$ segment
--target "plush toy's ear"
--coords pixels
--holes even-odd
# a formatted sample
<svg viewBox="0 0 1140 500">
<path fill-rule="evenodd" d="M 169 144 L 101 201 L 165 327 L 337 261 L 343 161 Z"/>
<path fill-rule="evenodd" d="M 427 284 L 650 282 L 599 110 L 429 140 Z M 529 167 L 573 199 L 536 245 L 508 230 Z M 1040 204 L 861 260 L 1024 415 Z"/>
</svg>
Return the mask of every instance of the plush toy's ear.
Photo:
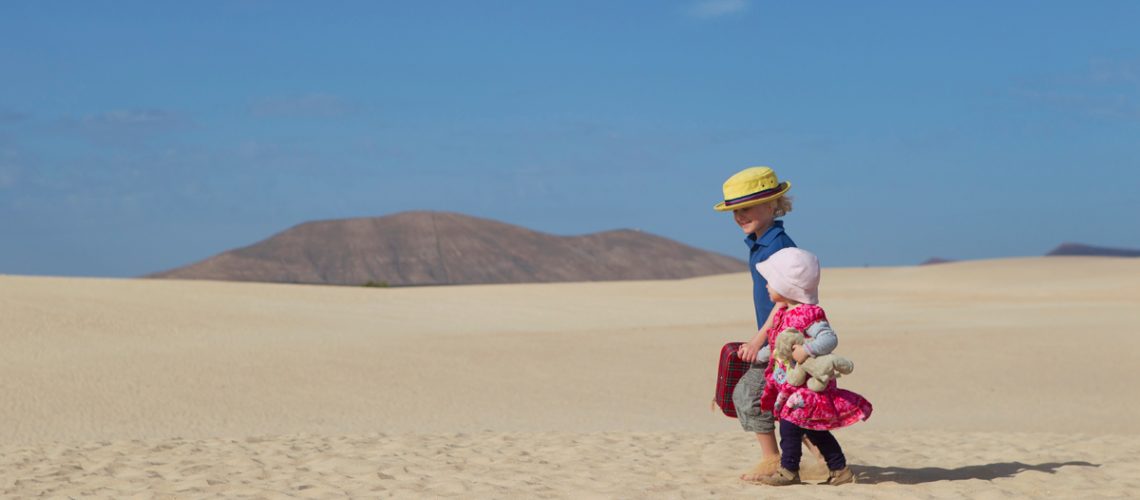
<svg viewBox="0 0 1140 500">
<path fill-rule="evenodd" d="M 803 343 L 804 339 L 802 332 L 794 328 L 787 328 L 778 334 L 776 341 L 776 348 L 782 351 L 787 350 L 789 353 L 795 345 Z"/>
<path fill-rule="evenodd" d="M 773 345 L 774 352 L 783 352 L 786 348 L 787 343 L 788 345 L 788 337 L 787 330 L 786 330 L 779 333 L 776 338 L 776 343 L 774 347 Z"/>
</svg>

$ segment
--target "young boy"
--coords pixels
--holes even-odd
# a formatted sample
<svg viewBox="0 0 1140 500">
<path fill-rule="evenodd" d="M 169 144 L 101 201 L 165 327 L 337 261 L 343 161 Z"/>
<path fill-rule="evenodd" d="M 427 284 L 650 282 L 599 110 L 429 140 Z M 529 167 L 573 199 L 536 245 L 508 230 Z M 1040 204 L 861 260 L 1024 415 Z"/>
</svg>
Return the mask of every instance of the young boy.
<svg viewBox="0 0 1140 500">
<path fill-rule="evenodd" d="M 740 477 L 747 481 L 755 481 L 774 473 L 779 465 L 780 455 L 774 433 L 775 425 L 772 414 L 760 410 L 760 398 L 765 384 L 764 373 L 770 357 L 766 340 L 767 320 L 774 306 L 767 291 L 767 282 L 755 266 L 782 248 L 795 247 L 795 243 L 785 232 L 783 222 L 775 219 L 788 213 L 792 208 L 791 199 L 785 195 L 790 188 L 790 182 L 779 182 L 774 171 L 768 167 L 751 167 L 734 174 L 723 185 L 724 201 L 715 205 L 713 210 L 733 212 L 735 222 L 747 236 L 745 242 L 749 248 L 749 267 L 752 274 L 754 303 L 758 332 L 751 340 L 740 347 L 739 358 L 753 364 L 734 387 L 733 400 L 739 421 L 745 431 L 755 433 L 761 449 L 762 459 L 753 470 Z"/>
</svg>

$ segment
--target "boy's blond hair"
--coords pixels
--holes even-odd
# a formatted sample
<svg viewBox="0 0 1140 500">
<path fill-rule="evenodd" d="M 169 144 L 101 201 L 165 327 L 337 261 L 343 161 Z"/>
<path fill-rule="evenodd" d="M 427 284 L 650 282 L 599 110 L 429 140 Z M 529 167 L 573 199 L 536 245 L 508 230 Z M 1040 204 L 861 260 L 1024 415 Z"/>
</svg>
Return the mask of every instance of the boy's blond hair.
<svg viewBox="0 0 1140 500">
<path fill-rule="evenodd" d="M 773 200 L 775 206 L 774 217 L 781 217 L 792 211 L 793 205 L 792 197 L 785 195 Z"/>
</svg>

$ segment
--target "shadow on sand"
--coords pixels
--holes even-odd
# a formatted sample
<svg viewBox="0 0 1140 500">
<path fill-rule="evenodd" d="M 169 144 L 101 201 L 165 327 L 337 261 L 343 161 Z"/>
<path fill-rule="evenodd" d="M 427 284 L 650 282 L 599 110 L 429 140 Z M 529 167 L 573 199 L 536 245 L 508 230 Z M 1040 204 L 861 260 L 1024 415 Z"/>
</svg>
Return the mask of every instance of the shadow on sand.
<svg viewBox="0 0 1140 500">
<path fill-rule="evenodd" d="M 883 467 L 851 464 L 852 471 L 856 474 L 858 482 L 862 484 L 873 484 L 891 482 L 900 484 L 911 485 L 940 481 L 952 481 L 978 479 L 987 480 L 1012 477 L 1022 472 L 1033 471 L 1054 474 L 1059 468 L 1067 466 L 1100 467 L 1100 465 L 1082 461 L 1072 461 L 1068 462 L 1055 462 L 1032 465 L 1019 462 L 1008 462 L 968 466 L 950 469 L 937 467 L 909 468 L 903 467 Z"/>
</svg>

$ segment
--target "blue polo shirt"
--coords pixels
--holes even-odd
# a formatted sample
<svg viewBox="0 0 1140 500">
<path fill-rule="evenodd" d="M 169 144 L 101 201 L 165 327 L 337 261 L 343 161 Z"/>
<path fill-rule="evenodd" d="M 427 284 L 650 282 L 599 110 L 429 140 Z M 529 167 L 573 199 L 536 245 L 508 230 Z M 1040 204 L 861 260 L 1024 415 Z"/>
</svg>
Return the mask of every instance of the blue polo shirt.
<svg viewBox="0 0 1140 500">
<path fill-rule="evenodd" d="M 749 247 L 749 266 L 753 281 L 754 303 L 758 330 L 763 325 L 774 306 L 766 289 L 767 281 L 756 269 L 756 264 L 765 260 L 774 253 L 783 248 L 796 246 L 793 240 L 784 232 L 783 221 L 774 221 L 772 226 L 759 238 L 752 234 L 745 238 L 745 242 Z"/>
</svg>

